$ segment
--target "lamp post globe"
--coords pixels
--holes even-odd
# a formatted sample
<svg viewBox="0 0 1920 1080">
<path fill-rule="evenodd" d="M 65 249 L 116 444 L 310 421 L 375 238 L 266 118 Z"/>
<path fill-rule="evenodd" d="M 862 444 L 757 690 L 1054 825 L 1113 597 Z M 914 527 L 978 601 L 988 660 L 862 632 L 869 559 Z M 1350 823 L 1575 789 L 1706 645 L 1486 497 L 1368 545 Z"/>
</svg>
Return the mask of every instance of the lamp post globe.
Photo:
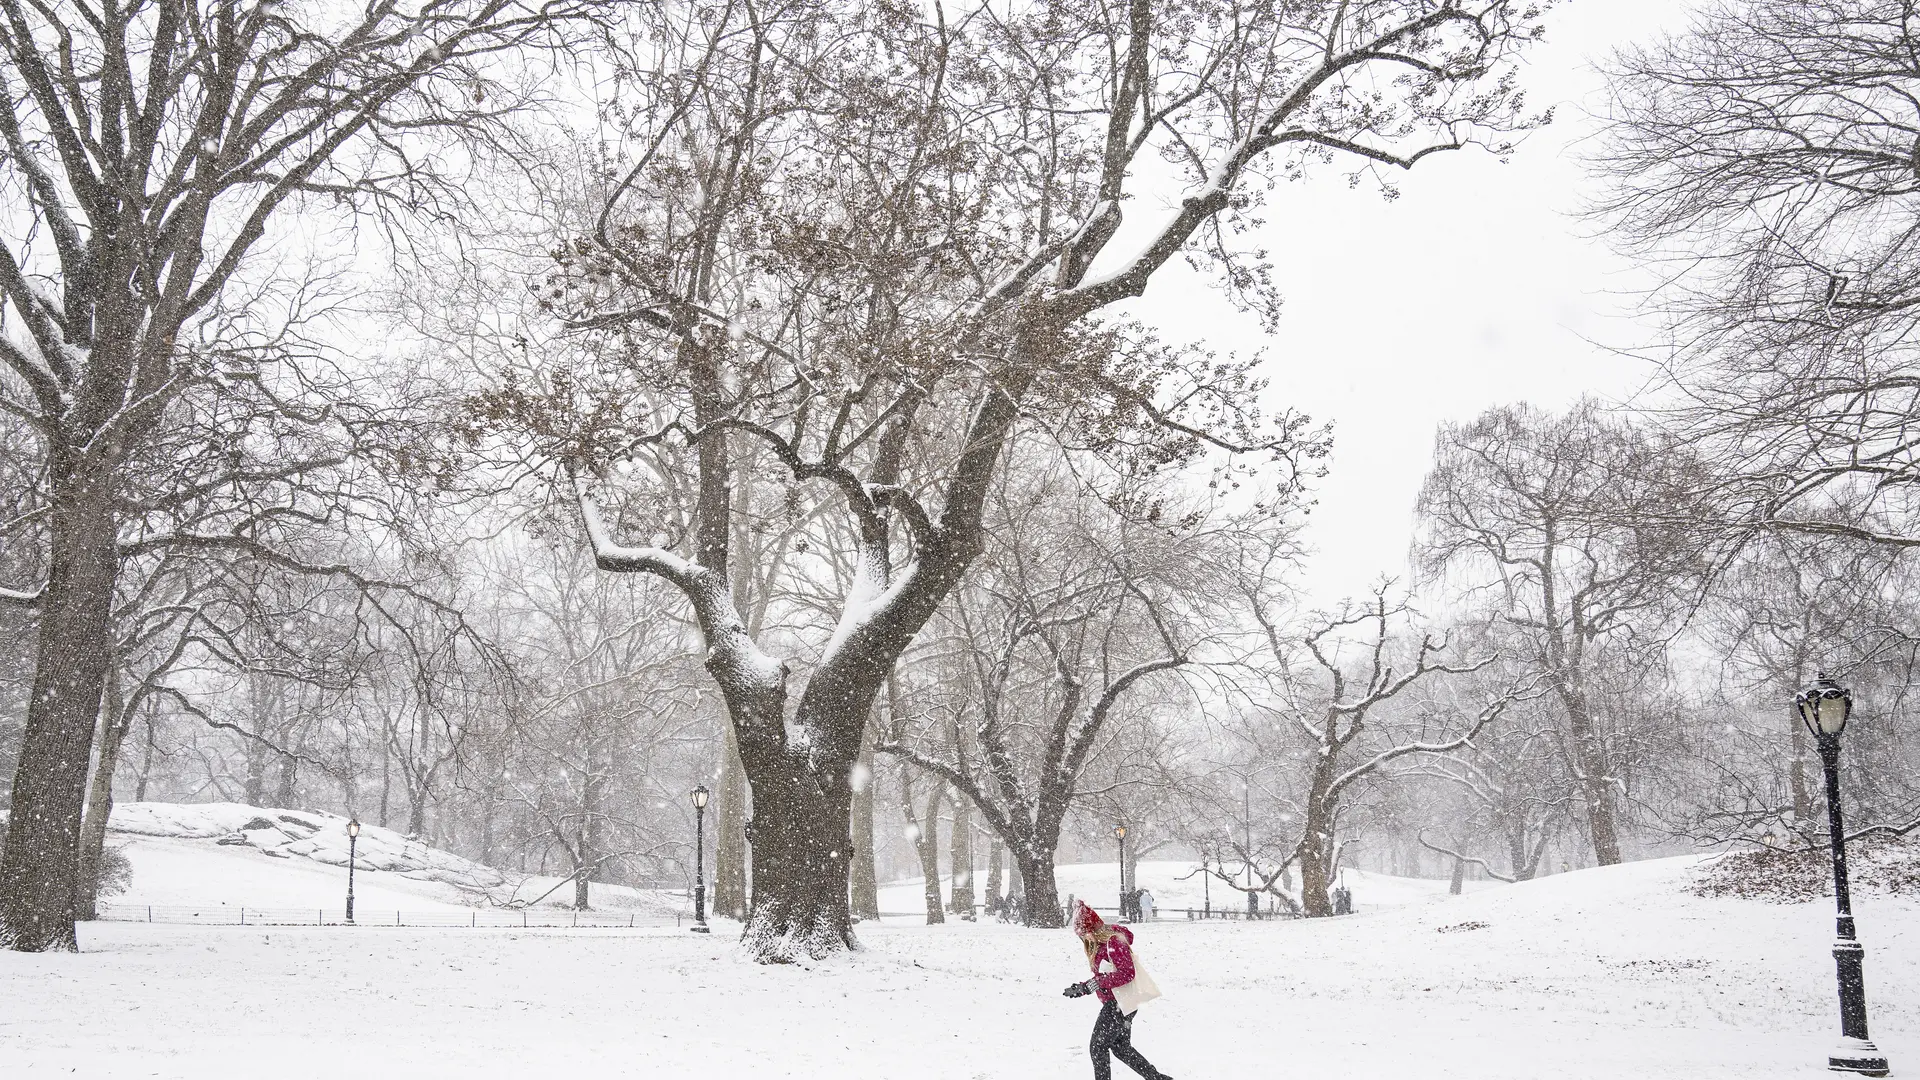
<svg viewBox="0 0 1920 1080">
<path fill-rule="evenodd" d="M 345 910 L 345 921 L 350 924 L 354 922 L 354 873 L 357 862 L 357 839 L 362 827 L 355 817 L 351 817 L 345 827 L 349 840 L 349 876 Z"/>
<path fill-rule="evenodd" d="M 709 789 L 703 784 L 696 786 L 689 795 L 696 812 L 696 880 L 694 890 L 695 923 L 690 929 L 697 933 L 709 933 L 710 929 L 706 923 L 704 873 L 704 810 L 710 797 Z"/>
<path fill-rule="evenodd" d="M 1813 685 L 1802 690 L 1794 699 L 1795 709 L 1816 742 L 1824 773 L 1837 913 L 1834 949 L 1841 1015 L 1841 1039 L 1829 1056 L 1829 1070 L 1879 1077 L 1889 1074 L 1889 1063 L 1868 1035 L 1863 969 L 1864 950 L 1857 940 L 1855 922 L 1851 910 L 1839 776 L 1840 738 L 1850 717 L 1853 702 L 1849 691 L 1821 672 Z"/>
</svg>

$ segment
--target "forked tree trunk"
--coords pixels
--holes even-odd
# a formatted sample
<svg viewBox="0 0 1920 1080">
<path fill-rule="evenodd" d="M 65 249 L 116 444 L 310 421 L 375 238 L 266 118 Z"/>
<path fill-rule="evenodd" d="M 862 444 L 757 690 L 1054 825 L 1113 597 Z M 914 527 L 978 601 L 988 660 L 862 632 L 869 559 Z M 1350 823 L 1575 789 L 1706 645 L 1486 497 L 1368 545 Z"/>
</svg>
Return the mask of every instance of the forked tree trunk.
<svg viewBox="0 0 1920 1080">
<path fill-rule="evenodd" d="M 77 947 L 75 925 L 81 832 L 89 766 L 113 649 L 112 606 L 118 563 L 115 523 L 102 477 L 73 476 L 75 464 L 63 447 L 49 453 L 50 497 L 47 580 L 39 607 L 34 679 L 13 785 L 4 857 L 0 862 L 0 946 L 21 951 L 72 950 Z"/>
</svg>

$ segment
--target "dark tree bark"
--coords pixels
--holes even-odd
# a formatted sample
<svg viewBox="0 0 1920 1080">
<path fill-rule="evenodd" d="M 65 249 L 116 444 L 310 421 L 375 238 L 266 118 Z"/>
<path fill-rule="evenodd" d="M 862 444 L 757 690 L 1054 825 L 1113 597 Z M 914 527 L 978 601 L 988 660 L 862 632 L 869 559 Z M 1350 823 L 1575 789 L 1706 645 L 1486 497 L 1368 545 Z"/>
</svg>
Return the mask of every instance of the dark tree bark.
<svg viewBox="0 0 1920 1080">
<path fill-rule="evenodd" d="M 856 768 L 860 782 L 856 784 L 852 820 L 853 860 L 850 885 L 852 913 L 856 919 L 879 919 L 874 843 L 874 757 L 870 740 L 863 737 L 863 747 Z"/>
<path fill-rule="evenodd" d="M 972 836 L 973 826 L 969 810 L 969 801 L 963 798 L 952 800 L 953 822 L 950 834 L 950 865 L 952 869 L 953 882 L 950 891 L 950 912 L 969 920 L 973 920 L 976 901 L 974 885 L 973 849 Z"/>
<path fill-rule="evenodd" d="M 716 817 L 714 907 L 715 914 L 745 921 L 748 903 L 746 823 L 748 818 L 748 788 L 736 748 L 730 723 L 725 723 L 723 733 L 722 768 Z"/>
<path fill-rule="evenodd" d="M 926 918 L 928 925 L 945 923 L 939 868 L 938 818 L 943 792 L 942 785 L 937 781 L 933 784 L 922 813 L 916 815 L 911 772 L 903 767 L 901 775 L 902 810 L 909 826 L 922 871 Z"/>
</svg>

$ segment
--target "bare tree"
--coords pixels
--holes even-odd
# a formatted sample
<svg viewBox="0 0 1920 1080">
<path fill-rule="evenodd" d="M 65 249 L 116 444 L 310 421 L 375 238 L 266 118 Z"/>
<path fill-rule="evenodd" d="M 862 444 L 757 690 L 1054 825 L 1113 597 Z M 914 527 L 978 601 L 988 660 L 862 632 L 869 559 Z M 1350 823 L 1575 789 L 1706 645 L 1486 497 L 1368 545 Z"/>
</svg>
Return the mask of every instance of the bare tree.
<svg viewBox="0 0 1920 1080">
<path fill-rule="evenodd" d="M 1301 902 L 1308 917 L 1332 915 L 1329 891 L 1338 853 L 1335 834 L 1351 788 L 1378 775 L 1385 766 L 1412 755 L 1443 755 L 1465 747 L 1505 710 L 1518 693 L 1511 690 L 1495 694 L 1483 704 L 1463 710 L 1451 702 L 1433 698 L 1406 709 L 1401 695 L 1488 666 L 1494 657 L 1448 663 L 1448 642 L 1425 633 L 1410 648 L 1400 640 L 1412 613 L 1403 600 L 1392 599 L 1390 584 L 1381 584 L 1366 604 L 1351 604 L 1312 623 L 1293 643 L 1265 616 L 1281 681 L 1281 697 L 1270 707 L 1280 720 L 1297 728 L 1308 744 L 1300 836 L 1292 859 L 1301 869 Z M 1357 663 L 1343 654 L 1358 652 Z"/>
<path fill-rule="evenodd" d="M 1913 147 L 1920 124 L 1920 73 L 1912 64 L 1920 34 L 1908 5 L 1864 0 L 1757 0 L 1697 12 L 1686 32 L 1621 52 L 1609 65 L 1609 126 L 1590 161 L 1611 183 L 1593 210 L 1623 251 L 1662 265 L 1664 283 L 1653 298 L 1672 318 L 1658 355 L 1670 375 L 1660 404 L 1679 436 L 1722 465 L 1729 518 L 1743 532 L 1780 529 L 1909 547 L 1920 543 L 1908 493 L 1919 472 L 1913 417 L 1920 254 Z"/>
<path fill-rule="evenodd" d="M 574 328 L 600 336 L 603 362 L 527 374 L 481 402 L 482 418 L 531 430 L 584 481 L 634 461 L 633 526 L 662 542 L 624 546 L 595 505 L 624 486 L 608 483 L 582 501 L 591 539 L 604 569 L 662 575 L 682 589 L 706 637 L 707 664 L 726 698 L 753 796 L 754 905 L 747 938 L 760 957 L 774 960 L 848 947 L 847 868 L 850 779 L 868 709 L 883 680 L 983 548 L 982 507 L 1023 414 L 1144 467 L 1182 463 L 1207 444 L 1284 461 L 1318 446 L 1295 417 L 1255 418 L 1248 368 L 1156 345 L 1110 313 L 1179 254 L 1215 269 L 1234 296 L 1270 315 L 1276 310 L 1259 263 L 1231 247 L 1235 227 L 1264 200 L 1265 181 L 1343 158 L 1364 175 L 1474 143 L 1504 150 L 1507 133 L 1531 126 L 1511 77 L 1515 53 L 1538 35 L 1538 11 L 1510 0 L 1384 0 L 1331 6 L 1262 2 L 1170 7 L 1137 0 L 1121 8 L 1050 2 L 1027 7 L 812 4 L 662 6 L 631 48 L 630 76 L 609 109 L 629 125 L 630 149 L 608 166 L 606 208 L 588 234 L 566 239 L 545 299 Z M 736 570 L 729 516 L 741 447 L 762 446 L 789 479 L 828 490 L 859 574 L 796 702 L 788 702 L 790 663 L 750 633 L 724 584 Z M 1169 214 L 1130 221 L 1124 207 L 1162 170 L 1153 158 L 1169 160 L 1186 194 Z M 684 535 L 666 529 L 641 492 L 685 491 L 698 508 Z M 669 461 L 658 449 L 670 441 L 692 447 L 694 461 Z"/>
<path fill-rule="evenodd" d="M 923 663 L 910 670 L 928 680 L 918 715 L 897 716 L 877 749 L 933 773 L 969 802 L 1009 851 L 1023 881 L 1025 917 L 1032 926 L 1059 926 L 1061 909 L 1053 864 L 1069 812 L 1151 781 L 1154 770 L 1150 739 L 1136 746 L 1116 737 L 1129 726 L 1128 704 L 1153 693 L 1155 676 L 1187 666 L 1195 632 L 1184 626 L 1176 607 L 1203 610 L 1218 536 L 1210 531 L 1175 532 L 1118 519 L 1099 502 L 1077 494 L 1076 481 L 1064 470 L 1037 469 L 994 495 L 991 521 L 1001 544 L 987 559 L 977 582 L 956 594 L 950 621 L 933 634 L 930 647 L 957 659 L 960 665 Z"/>
<path fill-rule="evenodd" d="M 9 203 L 33 222 L 0 252 L 0 289 L 13 332 L 0 342 L 7 377 L 0 406 L 32 426 L 44 490 L 45 582 L 7 591 L 6 600 L 36 609 L 36 666 L 0 873 L 0 942 L 20 950 L 71 949 L 80 826 L 90 752 L 112 654 L 111 611 L 130 532 L 136 554 L 189 543 L 165 518 L 171 506 L 258 476 L 244 454 L 186 488 L 162 487 L 159 507 L 128 476 L 158 436 L 196 420 L 184 401 L 231 402 L 250 412 L 313 420 L 312 367 L 263 368 L 245 336 L 207 339 L 202 330 L 234 324 L 209 318 L 249 290 L 263 313 L 276 308 L 275 274 L 252 258 L 285 210 L 318 202 L 393 213 L 429 210 L 435 196 L 459 192 L 410 148 L 436 133 L 491 128 L 522 94 L 495 79 L 494 59 L 540 41 L 574 6 L 475 0 L 404 11 L 392 3 L 356 8 L 162 0 L 94 9 L 74 4 L 7 4 L 0 14 L 0 74 L 8 100 L 0 115 Z M 285 501 L 232 507 L 224 528 L 193 541 L 242 549 L 255 543 L 256 527 L 297 509 Z M 339 460 L 341 443 L 330 440 L 268 465 L 268 474 L 296 478 Z M 476 85 L 500 91 L 483 104 Z"/>
<path fill-rule="evenodd" d="M 1435 462 L 1420 496 L 1421 556 L 1431 573 L 1456 572 L 1463 587 L 1482 594 L 1488 607 L 1511 632 L 1511 649 L 1533 666 L 1559 703 L 1565 730 L 1563 754 L 1584 805 L 1584 818 L 1596 861 L 1604 865 L 1621 861 L 1617 803 L 1625 792 L 1625 717 L 1600 713 L 1602 687 L 1594 672 L 1623 650 L 1636 650 L 1634 665 L 1655 660 L 1674 626 L 1658 617 L 1686 609 L 1688 595 L 1707 570 L 1704 547 L 1718 517 L 1703 502 L 1704 474 L 1690 454 L 1586 400 L 1557 416 L 1521 406 L 1495 408 L 1468 425 L 1441 428 Z"/>
</svg>

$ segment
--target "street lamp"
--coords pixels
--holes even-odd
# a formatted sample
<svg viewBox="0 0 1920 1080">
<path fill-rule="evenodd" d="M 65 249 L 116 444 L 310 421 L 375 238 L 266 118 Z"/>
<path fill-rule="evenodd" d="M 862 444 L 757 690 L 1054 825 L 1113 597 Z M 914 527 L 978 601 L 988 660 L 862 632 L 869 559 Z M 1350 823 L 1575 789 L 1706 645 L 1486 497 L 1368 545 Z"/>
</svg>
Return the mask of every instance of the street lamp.
<svg viewBox="0 0 1920 1080">
<path fill-rule="evenodd" d="M 1206 847 L 1202 845 L 1203 865 L 1203 918 L 1211 919 L 1210 882 L 1211 871 L 1209 865 L 1209 857 L 1210 853 Z"/>
<path fill-rule="evenodd" d="M 1836 963 L 1841 1013 L 1842 1039 L 1829 1057 L 1829 1070 L 1855 1072 L 1870 1076 L 1886 1076 L 1889 1070 L 1888 1060 L 1868 1037 L 1863 972 L 1863 949 L 1856 939 L 1854 919 L 1851 912 L 1839 783 L 1840 736 L 1850 716 L 1852 701 L 1849 692 L 1821 672 L 1815 684 L 1801 691 L 1794 700 L 1797 712 L 1816 741 L 1825 775 L 1831 847 L 1837 906 L 1836 937 L 1833 952 Z"/>
<path fill-rule="evenodd" d="M 1119 920 L 1125 920 L 1127 916 L 1127 901 L 1125 843 L 1127 828 L 1124 824 L 1114 824 L 1113 833 L 1118 843 L 1120 888 L 1119 893 Z"/>
<path fill-rule="evenodd" d="M 346 900 L 345 919 L 348 924 L 354 923 L 354 870 L 357 862 L 356 853 L 358 836 L 361 830 L 361 826 L 356 817 L 350 817 L 346 830 L 349 840 L 349 879 Z"/>
<path fill-rule="evenodd" d="M 694 892 L 695 923 L 690 929 L 697 933 L 709 933 L 710 929 L 706 923 L 704 873 L 704 810 L 710 794 L 709 790 L 702 784 L 693 789 L 690 796 L 696 812 L 696 880 Z"/>
</svg>

